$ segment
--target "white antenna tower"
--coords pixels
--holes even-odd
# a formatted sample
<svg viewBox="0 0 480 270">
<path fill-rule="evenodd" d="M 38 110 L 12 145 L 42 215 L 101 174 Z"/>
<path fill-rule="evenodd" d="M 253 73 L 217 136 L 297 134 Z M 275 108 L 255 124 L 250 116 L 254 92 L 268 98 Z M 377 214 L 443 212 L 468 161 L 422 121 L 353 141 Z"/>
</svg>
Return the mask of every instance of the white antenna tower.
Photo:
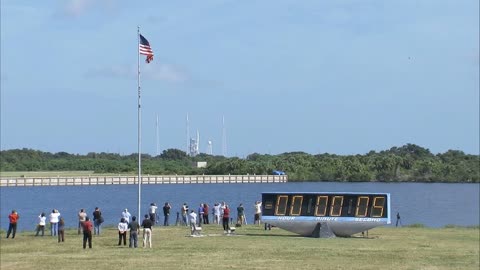
<svg viewBox="0 0 480 270">
<path fill-rule="evenodd" d="M 158 113 L 156 116 L 156 156 L 160 155 L 159 138 L 159 122 Z"/>
<path fill-rule="evenodd" d="M 199 152 L 199 148 L 200 142 L 199 143 L 200 138 L 198 128 L 197 130 L 196 144 L 195 151 L 195 155 L 197 155 L 201 152 Z"/>
<path fill-rule="evenodd" d="M 213 155 L 213 149 L 212 142 L 210 139 L 208 142 L 207 149 L 206 153 L 209 155 Z"/>
<path fill-rule="evenodd" d="M 227 156 L 227 144 L 226 131 L 225 122 L 225 118 L 223 115 L 222 120 L 222 127 L 223 125 L 222 132 L 222 156 Z"/>
<path fill-rule="evenodd" d="M 189 120 L 188 113 L 187 111 L 186 118 L 186 154 L 189 155 L 190 151 L 190 142 L 189 125 Z"/>
</svg>

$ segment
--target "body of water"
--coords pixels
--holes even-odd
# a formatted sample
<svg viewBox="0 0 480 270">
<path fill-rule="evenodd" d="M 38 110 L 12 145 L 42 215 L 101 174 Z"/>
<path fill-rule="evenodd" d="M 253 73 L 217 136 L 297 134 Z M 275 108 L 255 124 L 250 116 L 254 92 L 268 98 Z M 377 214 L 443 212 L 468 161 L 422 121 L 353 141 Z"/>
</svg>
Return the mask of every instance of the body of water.
<svg viewBox="0 0 480 270">
<path fill-rule="evenodd" d="M 185 201 L 191 209 L 197 209 L 200 203 L 208 203 L 211 208 L 215 202 L 227 202 L 233 210 L 233 217 L 236 218 L 236 207 L 243 202 L 248 223 L 252 224 L 254 212 L 254 202 L 261 199 L 261 192 L 368 192 L 391 193 L 391 200 L 392 222 L 395 223 L 395 214 L 399 211 L 403 225 L 420 223 L 430 227 L 440 227 L 451 224 L 463 226 L 480 225 L 479 212 L 480 184 L 407 183 L 345 183 L 323 182 L 306 182 L 302 183 L 256 184 L 192 184 L 142 185 L 142 215 L 146 214 L 150 203 L 155 202 L 159 207 L 159 215 L 163 223 L 163 216 L 161 208 L 166 201 L 172 205 L 170 223 L 175 223 L 176 213 Z M 77 214 L 82 207 L 90 216 L 97 205 L 102 211 L 106 225 L 116 225 L 120 219 L 123 209 L 128 208 L 132 215 L 138 215 L 138 190 L 136 185 L 109 185 L 107 186 L 62 186 L 40 187 L 9 187 L 0 189 L 0 227 L 5 231 L 8 227 L 8 216 L 12 209 L 16 209 L 20 216 L 18 227 L 20 231 L 29 230 L 33 231 L 36 225 L 38 215 L 42 212 L 49 214 L 54 208 L 59 210 L 66 222 L 67 227 L 76 227 L 78 222 Z"/>
</svg>

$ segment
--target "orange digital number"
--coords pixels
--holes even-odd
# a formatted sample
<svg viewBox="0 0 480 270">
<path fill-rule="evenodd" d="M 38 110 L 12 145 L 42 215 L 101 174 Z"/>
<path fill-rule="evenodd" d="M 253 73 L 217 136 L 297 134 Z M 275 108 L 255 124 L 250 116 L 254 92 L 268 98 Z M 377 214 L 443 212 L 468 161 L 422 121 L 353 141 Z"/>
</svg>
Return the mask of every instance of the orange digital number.
<svg viewBox="0 0 480 270">
<path fill-rule="evenodd" d="M 383 215 L 385 201 L 385 197 L 374 197 L 372 208 L 371 217 L 382 217 Z"/>
<path fill-rule="evenodd" d="M 326 216 L 328 201 L 328 196 L 317 196 L 317 199 L 315 209 L 315 216 Z"/>
<path fill-rule="evenodd" d="M 330 212 L 330 216 L 341 216 L 343 203 L 344 197 L 342 196 L 334 196 L 331 205 Z"/>
<path fill-rule="evenodd" d="M 301 208 L 303 201 L 303 196 L 299 195 L 296 195 L 292 197 L 292 200 L 290 208 L 290 215 L 293 216 L 299 216 L 301 213 Z"/>
<path fill-rule="evenodd" d="M 265 209 L 268 209 L 269 210 L 273 208 L 273 203 L 271 201 L 267 201 L 265 204 Z"/>
<path fill-rule="evenodd" d="M 287 205 L 288 200 L 288 196 L 286 195 L 278 195 L 275 209 L 275 215 L 284 216 L 286 215 Z"/>
<path fill-rule="evenodd" d="M 369 201 L 369 197 L 367 196 L 361 196 L 357 198 L 357 203 L 355 215 L 357 217 L 366 217 L 367 213 L 368 205 Z"/>
</svg>

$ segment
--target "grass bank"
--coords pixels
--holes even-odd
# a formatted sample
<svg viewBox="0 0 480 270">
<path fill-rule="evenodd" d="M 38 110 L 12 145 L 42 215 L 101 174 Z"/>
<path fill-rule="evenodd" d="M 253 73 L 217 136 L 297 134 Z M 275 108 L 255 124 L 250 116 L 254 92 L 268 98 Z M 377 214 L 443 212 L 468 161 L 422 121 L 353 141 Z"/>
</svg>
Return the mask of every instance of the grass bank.
<svg viewBox="0 0 480 270">
<path fill-rule="evenodd" d="M 34 237 L 32 232 L 22 232 L 14 239 L 5 239 L 5 232 L 0 232 L 0 269 L 37 269 L 46 267 L 52 269 L 180 269 L 185 270 L 196 269 L 370 269 L 479 269 L 479 258 L 480 232 L 478 227 L 474 228 L 398 228 L 384 227 L 371 230 L 368 238 L 361 237 L 322 239 L 306 238 L 298 236 L 277 228 L 267 231 L 260 227 L 250 225 L 238 228 L 236 236 L 225 236 L 219 225 L 204 226 L 204 237 L 189 237 L 189 230 L 185 227 L 154 227 L 153 238 L 153 249 L 118 247 L 118 233 L 115 228 L 105 228 L 102 235 L 93 239 L 93 249 L 82 250 L 82 239 L 75 230 L 67 230 L 65 243 L 58 243 L 56 238 L 50 236 Z"/>
<path fill-rule="evenodd" d="M 0 174 L 1 177 L 68 177 L 79 176 L 100 175 L 119 175 L 117 174 L 95 174 L 94 171 L 6 171 L 2 171 Z"/>
</svg>

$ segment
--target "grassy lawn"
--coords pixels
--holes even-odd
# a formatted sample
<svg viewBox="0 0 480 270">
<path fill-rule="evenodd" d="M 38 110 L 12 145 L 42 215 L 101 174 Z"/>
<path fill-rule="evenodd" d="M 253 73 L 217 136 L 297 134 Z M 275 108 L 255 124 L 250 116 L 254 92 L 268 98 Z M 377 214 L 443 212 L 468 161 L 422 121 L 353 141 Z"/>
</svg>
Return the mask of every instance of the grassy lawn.
<svg viewBox="0 0 480 270">
<path fill-rule="evenodd" d="M 12 172 L 0 172 L 0 177 L 56 177 L 60 176 L 63 177 L 86 176 L 92 175 L 93 176 L 102 176 L 119 175 L 117 174 L 95 174 L 94 171 L 16 171 Z M 124 175 L 129 175 L 127 174 L 121 174 Z"/>
<path fill-rule="evenodd" d="M 225 236 L 219 225 L 204 225 L 203 237 L 190 237 L 188 227 L 155 227 L 153 233 L 153 248 L 140 248 L 132 249 L 122 246 L 117 246 L 118 236 L 116 228 L 105 228 L 102 235 L 93 239 L 93 248 L 84 250 L 82 246 L 82 237 L 74 230 L 67 230 L 65 243 L 58 243 L 54 236 L 34 237 L 32 232 L 22 232 L 14 239 L 5 239 L 5 231 L 0 232 L 0 269 L 135 269 L 260 269 L 422 269 L 479 269 L 479 259 L 480 233 L 479 228 L 398 228 L 384 227 L 371 230 L 368 238 L 361 237 L 321 239 L 300 237 L 277 228 L 267 231 L 261 227 L 250 225 L 237 228 L 236 236 Z"/>
</svg>

